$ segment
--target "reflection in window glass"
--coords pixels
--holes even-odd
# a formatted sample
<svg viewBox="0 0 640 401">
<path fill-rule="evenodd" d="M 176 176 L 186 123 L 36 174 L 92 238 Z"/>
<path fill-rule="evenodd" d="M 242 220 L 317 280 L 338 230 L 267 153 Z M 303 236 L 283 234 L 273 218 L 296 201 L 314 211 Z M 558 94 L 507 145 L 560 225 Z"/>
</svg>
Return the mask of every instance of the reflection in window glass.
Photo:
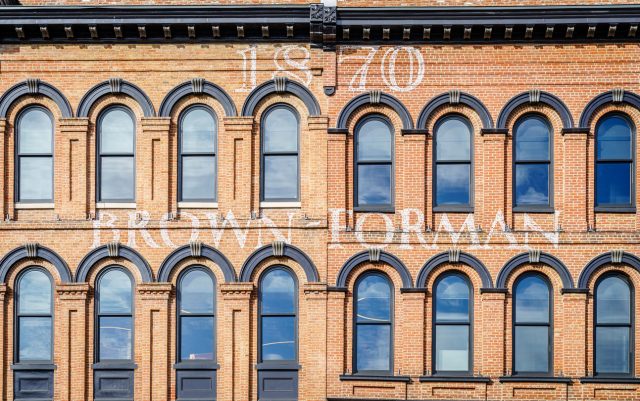
<svg viewBox="0 0 640 401">
<path fill-rule="evenodd" d="M 357 206 L 390 207 L 392 203 L 393 155 L 393 135 L 390 124 L 381 116 L 367 117 L 358 127 L 355 134 L 355 156 L 356 164 L 355 169 L 356 179 L 355 188 L 356 198 L 355 202 Z"/>
<path fill-rule="evenodd" d="M 52 361 L 52 338 L 53 334 L 52 319 L 53 315 L 52 304 L 52 284 L 49 276 L 42 270 L 33 268 L 25 271 L 18 277 L 16 297 L 17 301 L 16 316 L 18 330 L 16 362 L 37 361 Z"/>
<path fill-rule="evenodd" d="M 472 155 L 471 146 L 472 136 L 470 124 L 464 118 L 457 116 L 448 116 L 438 123 L 435 130 L 435 206 L 452 205 L 471 206 L 471 159 Z"/>
<path fill-rule="evenodd" d="M 197 267 L 186 270 L 179 279 L 178 309 L 179 341 L 180 361 L 199 360 L 215 360 L 215 286 L 213 276 L 202 268 Z"/>
<path fill-rule="evenodd" d="M 355 372 L 391 372 L 391 361 L 392 298 L 392 287 L 387 277 L 379 273 L 367 273 L 357 280 L 354 297 L 355 303 L 354 311 L 355 315 Z"/>
<path fill-rule="evenodd" d="M 262 122 L 262 201 L 295 201 L 299 199 L 299 152 L 298 147 L 299 125 L 297 116 L 292 109 L 286 106 L 277 106 L 268 111 Z"/>
<path fill-rule="evenodd" d="M 631 287 L 625 276 L 613 274 L 600 279 L 597 284 L 595 296 L 596 300 L 595 313 L 595 374 L 621 374 L 626 375 L 631 373 L 631 324 L 632 320 Z"/>
<path fill-rule="evenodd" d="M 26 202 L 53 201 L 53 122 L 47 110 L 41 107 L 30 107 L 20 114 L 17 121 L 16 130 L 17 144 L 16 149 L 17 187 L 16 196 L 18 201 Z"/>
<path fill-rule="evenodd" d="M 130 111 L 121 106 L 116 106 L 108 109 L 102 113 L 98 124 L 99 146 L 98 150 L 99 186 L 98 201 L 135 201 L 135 123 Z"/>
<path fill-rule="evenodd" d="M 97 357 L 98 361 L 111 360 L 132 360 L 133 334 L 133 284 L 129 275 L 122 268 L 110 268 L 98 278 L 97 295 L 98 352 Z"/>
<path fill-rule="evenodd" d="M 180 149 L 181 201 L 215 201 L 217 197 L 217 162 L 216 158 L 217 142 L 217 123 L 214 115 L 209 109 L 202 106 L 195 106 L 188 109 L 183 115 L 180 122 L 181 145 Z"/>
<path fill-rule="evenodd" d="M 292 274 L 288 269 L 278 267 L 268 270 L 262 277 L 260 283 L 260 353 L 262 361 L 268 361 L 281 360 L 292 361 L 297 359 L 297 318 L 296 283 Z"/>
<path fill-rule="evenodd" d="M 633 179 L 635 172 L 633 152 L 635 148 L 633 144 L 633 128 L 629 120 L 621 115 L 614 114 L 606 116 L 598 122 L 596 129 L 596 164 L 595 168 L 596 190 L 596 206 L 630 207 L 633 203 Z"/>
<path fill-rule="evenodd" d="M 550 126 L 544 118 L 534 115 L 528 115 L 518 121 L 515 127 L 514 142 L 514 198 L 515 206 L 550 206 L 551 170 L 551 131 Z"/>
<path fill-rule="evenodd" d="M 470 357 L 470 329 L 471 325 L 470 314 L 470 285 L 468 279 L 459 273 L 450 273 L 437 280 L 435 291 L 434 309 L 435 319 L 435 336 L 434 340 L 435 346 L 435 372 L 452 371 L 470 371 L 469 361 Z"/>
</svg>

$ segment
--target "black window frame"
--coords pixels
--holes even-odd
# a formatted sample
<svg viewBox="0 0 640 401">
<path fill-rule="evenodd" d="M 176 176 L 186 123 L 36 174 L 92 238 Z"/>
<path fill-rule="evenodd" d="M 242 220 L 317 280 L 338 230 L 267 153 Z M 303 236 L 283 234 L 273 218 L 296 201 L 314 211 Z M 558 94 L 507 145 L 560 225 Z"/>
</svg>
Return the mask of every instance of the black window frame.
<svg viewBox="0 0 640 401">
<path fill-rule="evenodd" d="M 353 189 L 353 210 L 357 212 L 370 212 L 391 213 L 395 213 L 395 133 L 393 125 L 389 118 L 379 113 L 372 113 L 361 118 L 356 125 L 354 130 L 353 151 L 354 156 L 353 163 L 353 177 L 354 182 Z M 358 201 L 359 175 L 358 168 L 360 164 L 369 165 L 389 165 L 391 169 L 390 176 L 390 184 L 391 200 L 389 204 L 376 204 L 360 205 Z M 359 160 L 358 147 L 362 127 L 368 122 L 373 120 L 381 121 L 387 126 L 390 135 L 391 153 L 390 160 L 367 160 L 363 161 Z"/>
<path fill-rule="evenodd" d="M 474 291 L 472 282 L 467 275 L 459 271 L 449 271 L 441 274 L 436 280 L 433 285 L 432 320 L 432 336 L 431 357 L 432 372 L 433 376 L 468 376 L 473 374 L 473 341 L 474 299 Z M 436 368 L 437 330 L 437 326 L 468 326 L 468 370 L 464 371 L 438 371 Z M 464 280 L 469 291 L 469 311 L 467 321 L 444 321 L 438 324 L 436 311 L 438 301 L 437 296 L 437 289 L 439 284 L 445 279 L 452 276 L 458 276 Z"/>
<path fill-rule="evenodd" d="M 434 212 L 465 212 L 470 213 L 474 212 L 475 181 L 474 170 L 474 133 L 473 126 L 467 117 L 458 113 L 447 113 L 438 120 L 434 127 L 433 144 L 432 171 L 432 206 Z M 469 165 L 469 204 L 437 204 L 437 173 L 438 165 Z M 456 120 L 460 121 L 467 126 L 469 134 L 470 153 L 469 160 L 438 160 L 437 153 L 437 146 L 439 129 L 447 120 Z"/>
<path fill-rule="evenodd" d="M 14 201 L 17 203 L 23 203 L 27 204 L 36 203 L 53 203 L 55 196 L 55 168 L 54 164 L 55 160 L 55 141 L 54 137 L 55 133 L 55 120 L 53 115 L 50 110 L 43 106 L 38 104 L 28 106 L 21 110 L 15 120 L 15 124 L 14 137 L 15 141 L 14 148 Z M 43 158 L 50 157 L 52 166 L 51 189 L 51 198 L 47 199 L 21 199 L 20 192 L 21 160 L 24 158 Z M 20 153 L 20 122 L 28 112 L 37 109 L 43 111 L 49 117 L 51 124 L 51 130 L 50 134 L 51 142 L 51 153 Z"/>
<path fill-rule="evenodd" d="M 594 138 L 594 165 L 593 169 L 594 179 L 594 212 L 600 212 L 623 213 L 636 213 L 636 148 L 636 127 L 632 120 L 628 115 L 618 111 L 612 111 L 599 118 L 595 127 Z M 605 163 L 622 163 L 624 162 L 629 163 L 631 170 L 630 176 L 631 180 L 630 185 L 630 204 L 598 204 L 597 197 L 597 172 L 598 164 Z M 626 120 L 629 126 L 630 132 L 631 152 L 631 159 L 609 159 L 599 160 L 598 155 L 598 132 L 602 122 L 610 117 L 619 117 Z"/>
<path fill-rule="evenodd" d="M 177 282 L 176 309 L 176 360 L 178 364 L 183 365 L 191 364 L 196 365 L 201 365 L 204 363 L 210 363 L 215 364 L 217 360 L 217 301 L 217 283 L 215 275 L 209 269 L 202 265 L 191 265 L 182 271 L 179 276 Z M 182 335 L 182 319 L 184 316 L 193 317 L 198 317 L 213 318 L 213 336 L 212 340 L 213 344 L 213 357 L 210 359 L 183 360 L 181 355 Z M 208 313 L 185 314 L 181 311 L 183 291 L 182 284 L 185 277 L 190 273 L 196 271 L 201 271 L 208 275 L 212 280 L 213 300 L 213 313 Z"/>
<path fill-rule="evenodd" d="M 218 165 L 218 151 L 219 145 L 218 141 L 219 137 L 219 122 L 216 113 L 208 106 L 204 104 L 193 104 L 184 109 L 180 114 L 178 126 L 178 202 L 217 202 L 218 198 L 218 178 L 219 174 Z M 213 157 L 215 162 L 215 193 L 213 198 L 197 198 L 183 199 L 183 159 L 185 156 L 190 157 Z M 214 148 L 212 152 L 187 152 L 183 151 L 183 141 L 184 135 L 183 124 L 185 119 L 189 112 L 199 109 L 209 113 L 214 121 L 215 126 L 214 139 Z"/>
<path fill-rule="evenodd" d="M 137 144 L 137 122 L 134 112 L 128 107 L 121 104 L 115 104 L 107 107 L 101 111 L 97 121 L 96 128 L 97 135 L 96 136 L 96 201 L 99 203 L 136 203 L 137 181 L 137 154 L 136 150 Z M 101 194 L 102 174 L 102 157 L 129 157 L 133 158 L 133 198 L 127 199 L 103 199 Z M 105 155 L 101 154 L 102 122 L 105 116 L 110 112 L 118 109 L 125 111 L 130 117 L 133 124 L 133 151 L 130 153 L 109 153 Z"/>
<path fill-rule="evenodd" d="M 512 364 L 512 376 L 533 377 L 553 377 L 554 373 L 553 369 L 554 363 L 553 359 L 554 353 L 554 343 L 553 339 L 554 327 L 553 323 L 554 315 L 554 308 L 553 287 L 551 282 L 547 276 L 539 272 L 533 271 L 527 271 L 519 276 L 515 281 L 513 285 L 512 308 L 512 350 L 511 354 Z M 531 371 L 519 372 L 516 369 L 516 329 L 518 326 L 533 327 L 548 327 L 548 346 L 547 348 L 548 368 L 547 372 L 529 372 Z M 531 322 L 524 322 L 516 323 L 517 311 L 516 307 L 517 289 L 520 282 L 527 277 L 538 277 L 546 284 L 549 292 L 549 314 L 547 323 Z"/>
<path fill-rule="evenodd" d="M 595 282 L 593 296 L 593 373 L 594 377 L 610 378 L 621 377 L 625 378 L 634 377 L 635 373 L 635 308 L 635 289 L 632 281 L 627 275 L 617 271 L 613 271 L 602 274 Z M 621 373 L 617 372 L 607 373 L 598 373 L 596 369 L 597 351 L 597 336 L 596 332 L 598 327 L 629 327 L 629 373 Z M 612 323 L 602 323 L 598 324 L 597 315 L 597 293 L 598 287 L 606 278 L 615 277 L 619 278 L 625 282 L 629 289 L 630 297 L 630 320 L 628 324 Z"/>
<path fill-rule="evenodd" d="M 539 213 L 554 213 L 554 180 L 555 176 L 554 171 L 554 130 L 548 118 L 543 114 L 535 112 L 530 112 L 519 117 L 513 127 L 512 144 L 512 208 L 513 212 Z M 533 204 L 517 205 L 517 175 L 516 173 L 518 165 L 548 165 L 548 180 L 547 184 L 548 190 L 548 204 Z M 543 123 L 547 128 L 549 137 L 548 146 L 548 159 L 530 160 L 517 160 L 517 156 L 518 130 L 522 123 L 530 119 L 536 119 Z"/>
<path fill-rule="evenodd" d="M 19 273 L 15 281 L 15 286 L 16 292 L 14 298 L 14 330 L 13 359 L 15 364 L 29 365 L 38 364 L 52 364 L 54 359 L 55 337 L 55 330 L 54 311 L 55 307 L 54 298 L 54 280 L 50 273 L 44 268 L 37 266 L 29 266 Z M 19 353 L 21 340 L 20 331 L 20 319 L 24 317 L 50 318 L 51 324 L 51 347 L 50 352 L 51 358 L 47 360 L 46 359 L 38 360 L 28 360 L 22 361 L 19 357 Z M 20 298 L 20 282 L 25 275 L 31 271 L 43 272 L 49 281 L 50 289 L 50 310 L 48 314 L 37 314 L 31 313 L 21 314 L 19 310 Z"/>
<path fill-rule="evenodd" d="M 119 265 L 109 265 L 102 270 L 96 278 L 95 283 L 94 328 L 94 362 L 96 365 L 105 364 L 105 365 L 112 364 L 125 365 L 134 363 L 135 359 L 135 298 L 136 282 L 132 274 L 125 268 Z M 131 317 L 131 359 L 102 359 L 100 355 L 100 317 Z M 114 270 L 119 270 L 125 273 L 129 278 L 131 285 L 131 313 L 100 313 L 100 305 L 101 299 L 100 282 L 107 273 Z"/>
<path fill-rule="evenodd" d="M 353 292 L 352 321 L 352 367 L 353 375 L 372 376 L 393 376 L 394 370 L 394 342 L 395 320 L 395 291 L 393 282 L 387 274 L 378 270 L 368 270 L 359 275 L 354 284 Z M 357 339 L 358 333 L 358 326 L 367 325 L 390 326 L 389 345 L 389 370 L 357 370 L 358 352 L 357 353 L 358 346 Z M 378 276 L 384 278 L 389 286 L 390 296 L 389 312 L 390 318 L 389 322 L 382 323 L 380 322 L 357 322 L 358 306 L 358 287 L 361 281 L 370 276 Z"/>
<path fill-rule="evenodd" d="M 301 122 L 300 115 L 294 107 L 286 103 L 276 103 L 268 108 L 262 115 L 260 125 L 260 202 L 300 202 L 301 198 L 300 155 L 300 149 L 301 131 L 300 126 Z M 265 156 L 295 156 L 297 163 L 296 180 L 297 178 L 297 196 L 294 198 L 273 198 L 265 199 L 265 181 L 266 177 L 265 170 Z M 278 109 L 286 109 L 290 111 L 296 119 L 297 146 L 296 151 L 275 151 L 265 152 L 265 146 L 264 148 L 266 134 L 265 127 L 265 122 L 270 113 Z"/>
</svg>

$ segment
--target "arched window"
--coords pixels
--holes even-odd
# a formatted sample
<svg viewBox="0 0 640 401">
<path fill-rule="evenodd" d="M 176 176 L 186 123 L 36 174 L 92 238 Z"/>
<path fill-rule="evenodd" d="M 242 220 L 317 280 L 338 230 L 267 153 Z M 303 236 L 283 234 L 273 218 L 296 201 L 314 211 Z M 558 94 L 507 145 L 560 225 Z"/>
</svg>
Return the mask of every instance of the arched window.
<svg viewBox="0 0 640 401">
<path fill-rule="evenodd" d="M 365 374 L 389 374 L 393 372 L 392 353 L 391 349 L 393 336 L 392 332 L 393 312 L 392 285 L 387 277 L 379 272 L 366 273 L 359 278 L 355 285 L 354 297 L 355 301 L 354 312 L 354 373 Z"/>
<path fill-rule="evenodd" d="M 633 291 L 628 279 L 623 274 L 606 274 L 597 281 L 595 292 L 595 329 L 594 333 L 595 353 L 594 370 L 596 375 L 633 375 L 632 365 L 634 360 L 632 343 L 633 335 L 632 327 L 633 317 Z"/>
<path fill-rule="evenodd" d="M 50 276 L 44 270 L 37 268 L 30 268 L 21 273 L 17 281 L 16 330 L 15 359 L 16 363 L 31 362 L 52 362 L 53 338 L 53 332 L 52 321 L 53 317 L 52 296 L 52 284 Z"/>
<path fill-rule="evenodd" d="M 356 129 L 355 140 L 355 206 L 355 210 L 372 211 L 392 211 L 394 196 L 393 138 L 392 126 L 386 118 L 378 115 L 367 117 L 359 123 Z"/>
<path fill-rule="evenodd" d="M 630 120 L 625 116 L 618 114 L 611 114 L 602 118 L 598 123 L 596 129 L 596 158 L 595 187 L 596 211 L 616 210 L 624 211 L 635 206 L 635 165 L 634 160 L 635 150 L 634 129 Z"/>
<path fill-rule="evenodd" d="M 266 112 L 262 122 L 262 143 L 261 148 L 262 152 L 261 197 L 262 201 L 299 201 L 299 121 L 297 113 L 289 106 L 280 104 L 273 107 Z"/>
<path fill-rule="evenodd" d="M 24 110 L 17 119 L 16 128 L 16 164 L 15 197 L 17 202 L 53 202 L 53 118 L 48 110 L 39 106 L 32 106 Z"/>
<path fill-rule="evenodd" d="M 178 328 L 179 348 L 178 353 L 180 362 L 199 360 L 207 360 L 212 361 L 216 359 L 215 308 L 215 282 L 211 273 L 200 267 L 194 267 L 187 270 L 180 276 L 178 287 Z"/>
<path fill-rule="evenodd" d="M 179 201 L 206 201 L 215 202 L 217 198 L 217 121 L 213 112 L 207 107 L 200 105 L 189 107 L 183 114 L 180 119 L 179 180 Z"/>
<path fill-rule="evenodd" d="M 513 177 L 514 211 L 534 210 L 546 211 L 550 210 L 553 204 L 553 171 L 551 170 L 552 138 L 550 125 L 546 119 L 537 115 L 527 115 L 517 122 L 514 129 L 513 152 L 514 167 Z"/>
<path fill-rule="evenodd" d="M 119 267 L 111 267 L 103 272 L 99 277 L 97 283 L 96 321 L 97 326 L 96 335 L 96 362 L 113 361 L 131 361 L 133 348 L 133 289 L 132 278 L 125 270 Z"/>
<path fill-rule="evenodd" d="M 132 112 L 123 106 L 113 106 L 103 112 L 98 121 L 98 186 L 98 202 L 135 202 L 135 122 Z"/>
<path fill-rule="evenodd" d="M 438 279 L 435 285 L 434 320 L 433 373 L 472 373 L 471 334 L 471 311 L 472 305 L 470 284 L 466 276 L 459 273 L 449 273 Z"/>
<path fill-rule="evenodd" d="M 290 270 L 283 267 L 270 268 L 262 277 L 259 285 L 260 293 L 260 362 L 271 361 L 297 361 L 297 287 L 296 282 Z"/>
<path fill-rule="evenodd" d="M 552 350 L 553 346 L 552 339 L 551 320 L 552 314 L 550 285 L 547 278 L 537 273 L 525 273 L 515 283 L 513 307 L 513 375 L 519 374 L 528 375 L 535 374 L 539 375 L 552 374 Z"/>
<path fill-rule="evenodd" d="M 461 116 L 454 115 L 446 117 L 439 122 L 435 128 L 434 183 L 434 207 L 444 210 L 467 210 L 472 207 L 472 187 L 473 182 L 472 159 L 472 128 L 467 119 Z"/>
</svg>

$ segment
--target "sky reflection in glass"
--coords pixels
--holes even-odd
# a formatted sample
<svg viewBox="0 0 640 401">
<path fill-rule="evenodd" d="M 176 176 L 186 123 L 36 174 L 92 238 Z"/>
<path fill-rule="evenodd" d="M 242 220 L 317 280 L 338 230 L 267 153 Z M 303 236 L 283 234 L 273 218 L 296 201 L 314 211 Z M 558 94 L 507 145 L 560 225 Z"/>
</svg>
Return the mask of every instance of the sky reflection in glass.
<svg viewBox="0 0 640 401">
<path fill-rule="evenodd" d="M 391 369 L 390 354 L 391 350 L 392 288 L 388 278 L 378 273 L 369 273 L 360 278 L 356 283 L 355 294 L 355 310 L 356 334 L 355 343 L 356 371 L 387 371 Z"/>
<path fill-rule="evenodd" d="M 43 109 L 39 107 L 32 107 L 20 115 L 17 128 L 17 132 L 19 133 L 18 146 L 20 154 L 52 154 L 52 143 L 53 123 L 48 113 Z"/>
<path fill-rule="evenodd" d="M 282 268 L 275 268 L 267 272 L 260 281 L 260 319 L 261 357 L 262 361 L 283 360 L 296 360 L 296 285 L 293 277 L 289 271 Z"/>
<path fill-rule="evenodd" d="M 120 269 L 111 269 L 102 276 L 99 281 L 99 311 L 101 314 L 110 313 L 132 313 L 132 284 L 128 275 Z"/>
</svg>

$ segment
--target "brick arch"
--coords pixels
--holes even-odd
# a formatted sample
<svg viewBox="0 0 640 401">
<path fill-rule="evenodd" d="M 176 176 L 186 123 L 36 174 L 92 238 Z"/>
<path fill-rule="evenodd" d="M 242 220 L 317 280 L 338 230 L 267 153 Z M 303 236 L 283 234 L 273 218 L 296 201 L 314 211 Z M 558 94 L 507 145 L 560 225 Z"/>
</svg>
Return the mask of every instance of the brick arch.
<svg viewBox="0 0 640 401">
<path fill-rule="evenodd" d="M 364 93 L 353 98 L 344 106 L 339 115 L 337 121 L 336 129 L 341 130 L 346 130 L 350 118 L 356 110 L 363 106 L 380 104 L 388 106 L 395 111 L 402 121 L 403 129 L 410 130 L 414 127 L 412 118 L 406 106 L 399 100 L 393 96 L 385 93 L 379 93 L 380 97 L 378 101 L 372 102 L 374 95 L 369 93 Z"/>
<path fill-rule="evenodd" d="M 640 96 L 632 92 L 626 91 L 622 92 L 620 99 L 616 98 L 621 94 L 613 91 L 608 91 L 594 97 L 585 107 L 581 115 L 579 122 L 581 128 L 588 128 L 594 115 L 598 109 L 606 105 L 611 104 L 624 103 L 632 106 L 639 110 L 640 110 Z"/>
<path fill-rule="evenodd" d="M 28 246 L 22 246 L 14 249 L 5 255 L 1 261 L 0 259 L 0 283 L 5 283 L 10 268 L 20 261 L 34 257 L 44 259 L 53 265 L 58 273 L 60 280 L 64 283 L 68 283 L 73 282 L 72 275 L 66 262 L 55 252 L 49 248 L 37 245 L 35 247 L 35 256 L 31 255 L 28 249 Z"/>
<path fill-rule="evenodd" d="M 347 281 L 352 271 L 360 265 L 371 261 L 369 250 L 365 250 L 352 256 L 344 263 L 336 279 L 336 286 L 339 288 L 347 288 Z M 399 275 L 402 281 L 403 288 L 413 288 L 413 281 L 409 271 L 399 258 L 392 254 L 384 251 L 380 251 L 379 261 L 392 267 Z"/>
<path fill-rule="evenodd" d="M 115 256 L 110 256 L 109 248 L 113 244 L 108 244 L 96 248 L 87 254 L 80 263 L 76 273 L 76 282 L 86 282 L 92 267 L 101 260 L 113 257 L 120 257 L 126 259 L 136 266 L 143 282 L 154 282 L 153 274 L 148 263 L 136 250 L 124 245 L 118 244 Z"/>
<path fill-rule="evenodd" d="M 6 91 L 0 98 L 0 118 L 6 118 L 11 107 L 21 96 L 40 95 L 50 98 L 59 108 L 62 117 L 67 118 L 73 117 L 73 113 L 69 102 L 65 96 L 58 89 L 52 85 L 36 79 L 32 79 L 18 83 Z"/>
<path fill-rule="evenodd" d="M 435 97 L 428 102 L 422 110 L 418 118 L 417 125 L 418 129 L 427 129 L 427 123 L 439 107 L 450 105 L 463 105 L 467 106 L 476 112 L 482 123 L 484 129 L 490 129 L 494 127 L 493 119 L 485 105 L 477 98 L 467 93 L 459 93 L 459 100 L 455 103 L 451 102 L 452 93 L 444 93 Z"/>
<path fill-rule="evenodd" d="M 175 250 L 167 256 L 160 266 L 158 274 L 158 282 L 169 282 L 171 276 L 175 268 L 183 261 L 192 257 L 199 257 L 209 259 L 219 267 L 223 274 L 226 282 L 236 282 L 237 279 L 234 267 L 228 259 L 220 252 L 214 248 L 204 244 L 201 244 L 200 255 L 194 256 L 192 254 L 190 245 L 183 246 Z"/>
<path fill-rule="evenodd" d="M 588 286 L 591 279 L 597 270 L 603 266 L 613 263 L 613 256 L 612 252 L 606 252 L 592 259 L 584 268 L 580 274 L 578 281 L 578 289 L 588 291 Z M 625 252 L 623 252 L 621 259 L 619 263 L 625 265 L 629 266 L 640 273 L 640 259 L 636 255 Z"/>
<path fill-rule="evenodd" d="M 572 276 L 565 265 L 557 258 L 545 252 L 540 253 L 539 263 L 545 264 L 554 269 L 562 281 L 564 290 L 575 288 Z M 499 272 L 496 283 L 496 288 L 501 289 L 506 289 L 506 284 L 508 278 L 514 270 L 523 265 L 531 263 L 529 253 L 522 253 L 510 259 Z"/>
<path fill-rule="evenodd" d="M 162 101 L 160 108 L 158 113 L 160 117 L 170 117 L 173 109 L 178 102 L 185 97 L 194 94 L 205 94 L 217 100 L 223 107 L 226 116 L 231 117 L 237 116 L 237 109 L 231 97 L 222 88 L 215 84 L 205 80 L 200 81 L 195 79 L 183 83 L 170 90 Z"/>
<path fill-rule="evenodd" d="M 267 81 L 255 88 L 246 99 L 242 109 L 241 116 L 247 117 L 255 115 L 255 110 L 263 99 L 272 94 L 283 93 L 289 93 L 297 97 L 303 101 L 306 106 L 310 116 L 318 116 L 321 112 L 320 106 L 314 95 L 303 85 L 295 81 L 290 80 L 286 78 L 279 77 L 275 79 Z"/>
<path fill-rule="evenodd" d="M 255 271 L 264 260 L 274 256 L 279 256 L 274 253 L 274 244 L 270 245 L 266 245 L 256 250 L 247 258 L 242 267 L 239 281 L 244 282 L 251 282 Z M 283 244 L 282 256 L 292 259 L 298 263 L 303 269 L 306 276 L 307 282 L 319 282 L 319 275 L 317 269 L 308 255 L 298 248 L 289 244 Z"/>
<path fill-rule="evenodd" d="M 77 117 L 88 117 L 91 109 L 96 102 L 103 97 L 112 94 L 123 94 L 132 98 L 138 103 L 142 110 L 145 117 L 151 117 L 155 116 L 155 110 L 150 99 L 144 91 L 137 86 L 127 81 L 119 79 L 111 79 L 98 84 L 92 88 L 84 95 L 79 104 L 77 112 Z"/>
<path fill-rule="evenodd" d="M 509 118 L 516 109 L 523 105 L 540 103 L 545 104 L 554 109 L 560 117 L 564 128 L 573 128 L 574 125 L 573 118 L 569 110 L 562 100 L 550 93 L 541 91 L 537 100 L 533 99 L 533 96 L 531 92 L 525 92 L 515 96 L 504 106 L 500 113 L 497 121 L 496 128 L 501 129 L 506 129 Z"/>
<path fill-rule="evenodd" d="M 458 262 L 450 262 L 449 252 L 443 252 L 432 257 L 424 264 L 419 273 L 416 280 L 416 288 L 424 288 L 431 273 L 438 267 L 444 264 L 453 263 L 462 263 L 472 268 L 482 281 L 483 288 L 491 289 L 494 288 L 491 276 L 487 268 L 481 261 L 472 255 L 464 252 L 460 252 Z"/>
</svg>

